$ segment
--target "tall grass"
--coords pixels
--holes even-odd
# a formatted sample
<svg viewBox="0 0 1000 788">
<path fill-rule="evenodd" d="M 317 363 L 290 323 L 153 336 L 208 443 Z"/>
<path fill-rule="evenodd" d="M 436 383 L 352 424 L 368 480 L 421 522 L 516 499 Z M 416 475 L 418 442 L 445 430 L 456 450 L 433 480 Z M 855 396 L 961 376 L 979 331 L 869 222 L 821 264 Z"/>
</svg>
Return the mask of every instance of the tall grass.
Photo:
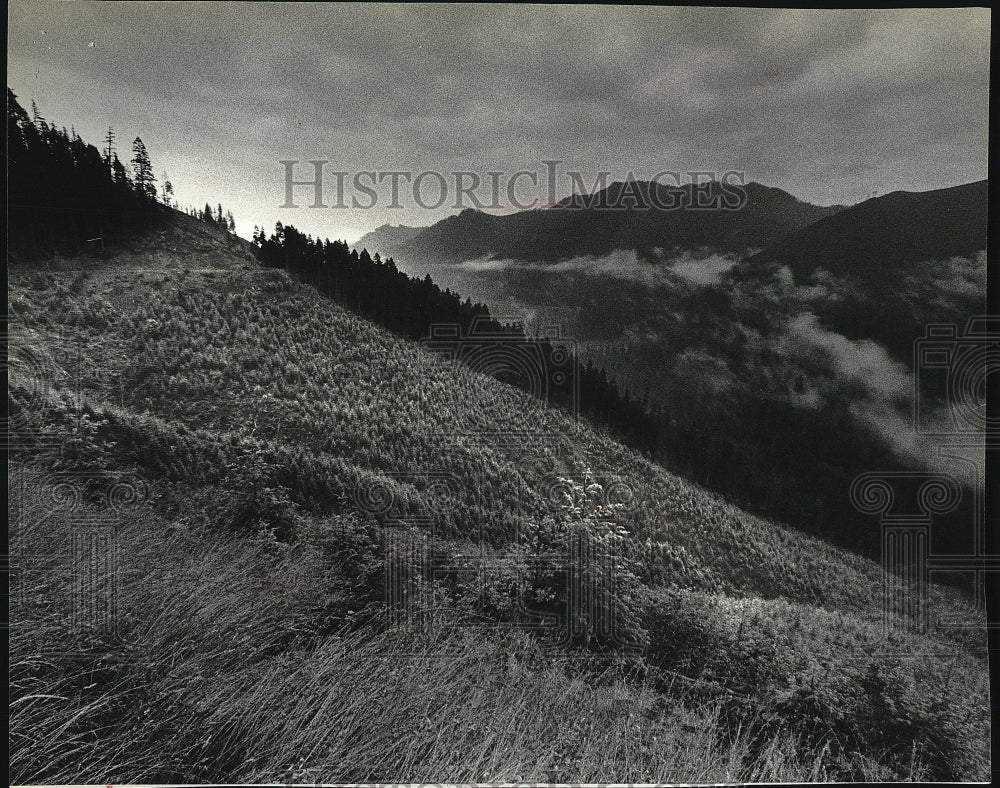
<svg viewBox="0 0 1000 788">
<path fill-rule="evenodd" d="M 823 761 L 798 749 L 791 734 L 775 738 L 766 751 L 752 755 L 750 730 L 730 729 L 717 707 L 663 694 L 646 682 L 632 683 L 613 671 L 595 673 L 570 655 L 555 657 L 528 634 L 457 625 L 444 616 L 430 637 L 375 626 L 320 636 L 315 593 L 329 578 L 330 567 L 307 549 L 276 555 L 272 543 L 180 530 L 148 508 L 118 520 L 118 634 L 75 632 L 65 623 L 74 589 L 66 557 L 51 549 L 71 536 L 72 518 L 44 507 L 49 482 L 32 469 L 20 468 L 17 529 L 18 547 L 11 644 L 11 783 L 202 781 L 678 781 L 711 782 L 760 778 L 796 780 L 823 774 Z"/>
<path fill-rule="evenodd" d="M 441 363 L 273 272 L 244 269 L 244 260 L 212 248 L 213 271 L 103 269 L 83 275 L 32 274 L 13 281 L 9 403 L 16 427 L 59 449 L 46 458 L 29 449 L 12 468 L 11 782 L 318 781 L 765 781 L 983 778 L 988 768 L 989 715 L 982 629 L 885 638 L 881 628 L 879 565 L 740 511 L 510 387 L 461 367 Z M 630 492 L 614 517 L 616 548 L 628 567 L 628 593 L 612 598 L 643 652 L 597 656 L 512 627 L 525 594 L 557 608 L 563 574 L 537 570 L 543 534 L 560 531 L 564 477 L 579 485 L 589 472 Z M 375 484 L 388 496 L 396 516 L 430 516 L 436 550 L 455 571 L 434 583 L 435 627 L 431 639 L 385 625 L 385 513 L 376 513 L 357 493 Z M 115 633 L 81 628 L 73 616 L 80 583 L 70 548 L 78 522 L 115 522 L 117 610 Z M 455 424 L 514 431 L 526 413 L 548 432 L 545 449 L 474 432 L 457 442 L 446 434 Z M 99 500 L 103 489 L 140 475 L 148 495 L 130 509 Z M 982 620 L 957 593 L 934 587 L 930 603 L 943 615 Z M 476 577 L 457 571 L 475 550 L 493 563 Z M 53 493 L 68 477 L 81 494 L 77 501 Z M 454 482 L 446 501 L 435 497 L 434 478 Z M 593 526 L 585 512 L 569 530 Z"/>
<path fill-rule="evenodd" d="M 623 525 L 637 541 L 649 540 L 650 575 L 662 583 L 730 594 L 788 598 L 880 619 L 881 570 L 878 564 L 786 527 L 758 519 L 649 462 L 584 424 L 576 426 L 562 410 L 541 407 L 532 396 L 463 367 L 435 362 L 415 346 L 360 319 L 276 271 L 245 270 L 239 260 L 221 278 L 160 268 L 151 280 L 113 269 L 98 275 L 93 291 L 72 295 L 58 274 L 30 276 L 12 286 L 12 386 L 34 386 L 19 369 L 19 353 L 32 357 L 62 395 L 65 414 L 81 399 L 91 410 L 107 464 L 128 462 L 146 466 L 145 472 L 198 480 L 252 465 L 298 505 L 324 515 L 339 510 L 361 481 L 411 473 L 413 478 L 393 491 L 412 511 L 428 510 L 426 471 L 453 479 L 454 496 L 435 516 L 436 534 L 462 538 L 474 530 L 494 545 L 509 542 L 552 507 L 547 495 L 555 477 L 582 479 L 586 470 L 615 478 L 629 493 Z M 935 585 L 932 602 L 945 618 L 982 618 L 958 595 Z M 530 427 L 538 436 L 519 441 L 503 437 Z M 115 306 L 126 293 L 132 300 L 123 308 Z M 81 363 L 65 358 L 79 351 Z M 79 377 L 79 393 L 68 381 Z"/>
</svg>

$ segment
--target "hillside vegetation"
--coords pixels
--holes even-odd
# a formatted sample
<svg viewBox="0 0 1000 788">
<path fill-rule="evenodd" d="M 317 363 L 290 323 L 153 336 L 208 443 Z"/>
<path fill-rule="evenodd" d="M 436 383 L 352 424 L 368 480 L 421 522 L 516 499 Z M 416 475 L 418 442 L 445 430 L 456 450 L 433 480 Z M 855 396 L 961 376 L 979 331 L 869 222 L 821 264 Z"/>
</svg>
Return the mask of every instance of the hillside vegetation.
<svg viewBox="0 0 1000 788">
<path fill-rule="evenodd" d="M 469 780 L 696 781 L 984 779 L 988 769 L 989 708 L 982 617 L 954 589 L 932 588 L 933 615 L 972 624 L 925 634 L 883 632 L 882 569 L 871 561 L 741 511 L 526 393 L 381 330 L 277 270 L 258 267 L 247 244 L 180 214 L 159 234 L 96 265 L 70 258 L 58 269 L 11 271 L 9 402 L 16 445 L 12 466 L 11 782 Z M 116 608 L 112 627 L 80 628 L 70 619 L 81 589 L 71 550 L 80 523 L 114 522 Z"/>
</svg>

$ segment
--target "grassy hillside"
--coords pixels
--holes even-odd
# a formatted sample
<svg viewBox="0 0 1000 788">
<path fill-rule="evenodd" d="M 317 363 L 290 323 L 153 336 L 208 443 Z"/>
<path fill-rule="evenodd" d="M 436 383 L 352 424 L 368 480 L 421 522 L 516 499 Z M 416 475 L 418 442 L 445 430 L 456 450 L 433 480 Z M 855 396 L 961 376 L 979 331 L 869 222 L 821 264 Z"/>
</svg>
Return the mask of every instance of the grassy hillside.
<svg viewBox="0 0 1000 788">
<path fill-rule="evenodd" d="M 882 631 L 882 571 L 876 564 L 784 527 L 752 517 L 516 389 L 439 357 L 371 325 L 276 271 L 257 268 L 246 245 L 182 215 L 169 230 L 94 267 L 67 260 L 60 270 L 14 269 L 10 281 L 10 407 L 19 449 L 12 464 L 11 782 L 271 781 L 458 780 L 683 781 L 984 778 L 988 767 L 988 706 L 984 633 L 975 629 L 887 635 Z M 81 589 L 71 550 L 78 524 L 104 519 L 115 524 L 116 631 L 81 629 L 70 618 Z M 983 623 L 957 591 L 932 589 L 933 613 Z M 596 619 L 558 621 L 580 589 L 600 611 Z M 575 549 L 599 560 L 567 565 L 565 555 Z M 387 600 L 401 605 L 389 611 L 406 626 L 387 626 Z M 435 534 L 421 558 L 421 528 Z"/>
</svg>

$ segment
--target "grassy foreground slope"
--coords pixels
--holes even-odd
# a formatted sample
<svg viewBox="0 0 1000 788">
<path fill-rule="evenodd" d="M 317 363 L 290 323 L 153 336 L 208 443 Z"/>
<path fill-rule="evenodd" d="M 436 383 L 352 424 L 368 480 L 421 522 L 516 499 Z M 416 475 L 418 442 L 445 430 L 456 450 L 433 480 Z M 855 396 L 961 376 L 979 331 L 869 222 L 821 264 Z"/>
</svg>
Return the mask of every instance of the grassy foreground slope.
<svg viewBox="0 0 1000 788">
<path fill-rule="evenodd" d="M 396 338 L 276 271 L 256 267 L 246 246 L 184 216 L 158 236 L 91 269 L 69 260 L 64 269 L 11 271 L 10 403 L 14 424 L 34 447 L 16 454 L 12 466 L 15 584 L 12 606 L 12 782 L 137 782 L 167 780 L 471 780 L 675 781 L 984 778 L 988 768 L 988 695 L 982 630 L 885 636 L 881 627 L 882 571 L 876 564 L 744 513 L 520 391 Z M 83 632 L 71 620 L 75 578 L 67 550 L 75 523 L 105 517 L 117 523 L 116 632 Z M 587 630 L 568 644 L 542 622 L 563 610 L 568 591 L 560 553 L 578 537 L 614 552 L 616 571 L 588 576 L 613 614 L 614 638 Z M 434 609 L 431 633 L 387 627 L 383 613 L 392 592 L 385 556 L 401 524 L 433 529 L 430 562 L 441 570 L 406 581 Z M 955 591 L 932 589 L 934 613 L 983 623 Z M 117 484 L 138 494 L 127 506 L 103 492 Z M 63 494 L 68 478 L 80 499 Z"/>
</svg>

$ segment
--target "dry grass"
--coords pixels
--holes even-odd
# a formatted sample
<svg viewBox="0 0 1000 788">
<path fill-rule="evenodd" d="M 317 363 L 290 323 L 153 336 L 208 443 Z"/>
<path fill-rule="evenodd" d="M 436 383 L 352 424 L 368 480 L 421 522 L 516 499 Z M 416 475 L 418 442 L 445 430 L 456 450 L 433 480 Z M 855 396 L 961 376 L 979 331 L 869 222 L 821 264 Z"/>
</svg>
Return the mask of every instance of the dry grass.
<svg viewBox="0 0 1000 788">
<path fill-rule="evenodd" d="M 12 478 L 18 546 L 11 646 L 11 783 L 202 781 L 564 781 L 713 782 L 749 779 L 796 780 L 823 773 L 822 759 L 804 759 L 791 736 L 779 737 L 762 753 L 753 757 L 747 730 L 730 731 L 712 704 L 688 704 L 681 693 L 669 698 L 646 684 L 629 682 L 611 670 L 598 675 L 568 656 L 554 657 L 529 635 L 460 626 L 438 625 L 431 637 L 368 628 L 318 637 L 310 590 L 329 579 L 321 559 L 305 550 L 275 556 L 273 544 L 200 533 L 179 533 L 148 508 L 118 519 L 118 637 L 75 635 L 65 619 L 72 608 L 73 579 L 65 549 L 75 519 L 102 511 L 88 506 L 69 514 L 44 506 L 51 484 L 31 468 L 18 468 Z"/>
<path fill-rule="evenodd" d="M 524 394 L 466 369 L 431 363 L 421 351 L 273 273 L 246 268 L 241 253 L 204 241 L 185 272 L 178 254 L 193 243 L 181 233 L 176 248 L 145 262 L 140 249 L 105 270 L 18 275 L 11 287 L 12 330 L 9 398 L 64 450 L 62 458 L 12 468 L 11 782 L 320 781 L 567 781 L 696 782 L 920 779 L 986 776 L 989 726 L 981 629 L 962 638 L 917 637 L 902 644 L 912 652 L 948 650 L 955 659 L 880 661 L 875 693 L 865 666 L 879 646 L 881 571 L 877 564 L 747 514 L 646 461 L 587 426 L 571 435 L 564 413 L 537 408 Z M 439 471 L 458 482 L 452 508 L 439 517 L 442 550 L 464 550 L 485 535 L 501 569 L 525 559 L 513 537 L 550 517 L 545 486 L 553 471 L 578 479 L 584 468 L 614 472 L 634 494 L 622 520 L 643 586 L 641 620 L 653 645 L 640 663 L 597 665 L 573 652 L 544 649 L 539 638 L 490 626 L 458 626 L 461 590 L 445 589 L 432 641 L 358 622 L 382 600 L 375 525 L 351 497 L 359 480 L 383 482 L 401 504 L 426 512 L 431 491 L 416 471 Z M 72 531 L 82 512 L 117 522 L 117 635 L 81 634 L 73 623 Z M 121 513 L 94 502 L 72 512 L 51 497 L 56 467 L 93 474 L 92 489 L 141 471 L 150 486 L 147 504 Z M 538 467 L 520 447 L 478 436 L 454 446 L 435 437 L 445 425 L 486 419 L 513 429 L 527 410 L 552 430 L 555 467 Z M 838 731 L 856 734 L 888 714 L 896 728 L 886 747 L 836 747 L 812 715 Z M 935 587 L 934 609 L 968 616 L 968 601 Z M 734 692 L 754 695 L 735 715 L 724 699 Z M 661 669 L 679 678 L 674 684 L 651 678 Z M 288 544 L 266 538 L 280 524 Z M 692 691 L 703 678 L 714 693 Z"/>
</svg>

